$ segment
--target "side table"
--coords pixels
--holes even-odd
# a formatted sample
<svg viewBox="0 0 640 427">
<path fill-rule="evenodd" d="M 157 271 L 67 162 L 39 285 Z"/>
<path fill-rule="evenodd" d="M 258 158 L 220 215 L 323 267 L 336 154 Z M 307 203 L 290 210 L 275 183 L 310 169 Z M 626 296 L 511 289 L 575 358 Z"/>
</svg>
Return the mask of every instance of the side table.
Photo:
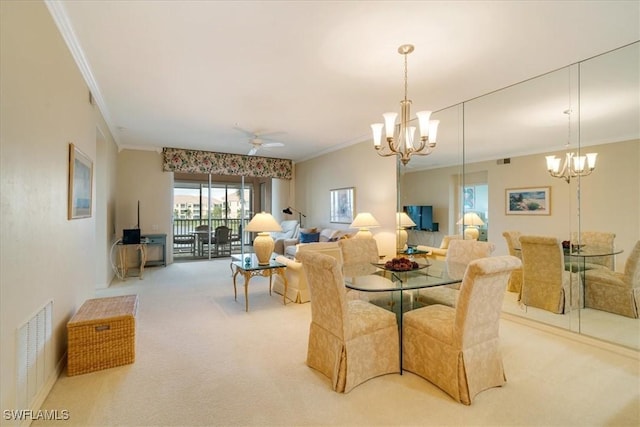
<svg viewBox="0 0 640 427">
<path fill-rule="evenodd" d="M 119 267 L 121 278 L 126 279 L 128 272 L 128 250 L 131 246 L 135 251 L 139 251 L 140 255 L 139 279 L 142 280 L 143 279 L 144 269 L 147 259 L 146 243 L 134 244 L 126 244 L 118 243 L 119 249 Z"/>
<path fill-rule="evenodd" d="M 271 296 L 272 286 L 272 278 L 273 274 L 279 274 L 282 278 L 284 283 L 283 304 L 286 305 L 287 281 L 285 273 L 286 265 L 280 263 L 273 260 L 267 265 L 259 265 L 255 254 L 245 254 L 244 257 L 249 259 L 248 263 L 239 255 L 233 255 L 231 265 L 230 265 L 233 275 L 234 298 L 237 302 L 237 294 L 236 279 L 238 274 L 242 274 L 244 278 L 245 310 L 248 313 L 248 287 L 251 278 L 255 276 L 269 277 L 269 293 Z"/>
</svg>

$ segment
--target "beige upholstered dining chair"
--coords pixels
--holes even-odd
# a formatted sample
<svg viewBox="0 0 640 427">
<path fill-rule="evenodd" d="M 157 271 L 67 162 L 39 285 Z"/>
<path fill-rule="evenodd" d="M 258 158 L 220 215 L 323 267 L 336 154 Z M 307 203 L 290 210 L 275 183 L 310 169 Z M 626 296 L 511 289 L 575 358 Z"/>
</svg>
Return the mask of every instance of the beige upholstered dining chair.
<svg viewBox="0 0 640 427">
<path fill-rule="evenodd" d="M 377 269 L 373 264 L 379 262 L 379 255 L 377 243 L 375 239 L 358 239 L 352 238 L 350 239 L 343 239 L 338 241 L 338 245 L 342 253 L 343 267 L 343 273 L 345 277 L 351 278 L 374 273 Z"/>
<path fill-rule="evenodd" d="M 304 266 L 311 295 L 311 322 L 308 342 L 307 365 L 319 371 L 330 379 L 332 387 L 337 392 L 348 392 L 354 387 L 374 377 L 386 374 L 400 372 L 398 324 L 394 313 L 359 299 L 347 300 L 344 288 L 344 278 L 336 259 L 328 255 L 311 251 L 297 253 Z"/>
<path fill-rule="evenodd" d="M 523 270 L 523 280 L 520 301 L 525 305 L 539 308 L 559 314 L 566 313 L 572 308 L 580 308 L 581 286 L 581 279 L 579 274 L 565 271 L 564 256 L 560 241 L 556 237 L 538 236 L 520 236 Z"/>
<path fill-rule="evenodd" d="M 374 264 L 380 262 L 377 241 L 374 239 L 368 239 L 352 238 L 339 240 L 338 244 L 342 253 L 343 267 L 343 276 L 352 281 L 357 281 L 357 277 L 375 273 L 378 269 Z M 388 309 L 393 310 L 400 306 L 394 299 L 395 295 L 390 292 L 381 292 L 371 293 L 348 290 L 347 298 L 359 298 Z M 403 311 L 410 309 L 413 303 L 413 294 L 410 292 L 403 292 Z"/>
<path fill-rule="evenodd" d="M 518 231 L 504 231 L 502 234 L 506 241 L 509 255 L 514 256 L 521 258 L 520 244 L 519 239 L 522 234 Z M 513 271 L 510 277 L 509 282 L 506 289 L 510 292 L 516 292 L 520 293 L 522 288 L 523 272 L 521 268 Z"/>
<path fill-rule="evenodd" d="M 471 261 L 481 258 L 490 257 L 495 248 L 493 243 L 474 240 L 462 239 L 450 241 L 445 260 L 449 276 L 462 280 L 467 267 Z M 456 305 L 456 300 L 459 294 L 460 283 L 423 289 L 416 291 L 414 298 L 420 305 L 441 304 L 447 305 L 452 307 Z"/>
<path fill-rule="evenodd" d="M 413 310 L 405 314 L 403 322 L 403 368 L 423 377 L 436 385 L 462 404 L 470 405 L 475 395 L 486 389 L 503 385 L 506 380 L 500 353 L 499 338 L 499 322 L 505 290 L 511 272 L 521 266 L 521 261 L 514 256 L 485 257 L 472 261 L 468 266 L 461 286 L 459 299 L 455 308 L 437 304 Z"/>
<path fill-rule="evenodd" d="M 637 241 L 625 264 L 624 273 L 614 272 L 608 269 L 597 268 L 585 272 L 585 307 L 601 310 L 633 318 L 638 318 L 640 309 L 640 241 Z"/>
<path fill-rule="evenodd" d="M 578 244 L 610 251 L 613 252 L 614 248 L 615 233 L 609 232 L 604 232 L 584 231 L 582 232 L 572 232 L 570 238 L 571 244 Z M 588 257 L 586 262 L 579 261 L 580 265 L 579 267 L 587 270 L 595 268 L 607 268 L 613 272 L 615 269 L 615 256 L 605 256 L 601 257 Z"/>
</svg>

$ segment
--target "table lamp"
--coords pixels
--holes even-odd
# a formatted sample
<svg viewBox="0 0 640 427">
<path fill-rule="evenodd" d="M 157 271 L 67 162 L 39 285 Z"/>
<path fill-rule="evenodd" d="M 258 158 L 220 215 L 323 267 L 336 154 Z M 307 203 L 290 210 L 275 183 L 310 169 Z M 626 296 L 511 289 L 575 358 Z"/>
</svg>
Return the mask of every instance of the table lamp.
<svg viewBox="0 0 640 427">
<path fill-rule="evenodd" d="M 380 227 L 380 225 L 370 212 L 362 212 L 364 213 L 359 213 L 351 224 L 349 228 L 359 228 L 359 230 L 353 238 L 373 238 L 372 234 L 369 230 L 369 228 Z"/>
<path fill-rule="evenodd" d="M 408 234 L 405 228 L 416 226 L 415 222 L 408 216 L 406 212 L 399 212 L 397 215 L 397 247 L 398 251 L 403 251 L 408 240 Z"/>
<path fill-rule="evenodd" d="M 465 239 L 479 240 L 479 233 L 478 226 L 484 225 L 484 223 L 477 213 L 473 212 L 468 212 L 456 223 L 459 225 L 461 224 L 465 226 L 464 235 Z"/>
<path fill-rule="evenodd" d="M 255 215 L 246 227 L 246 231 L 253 232 L 257 232 L 258 234 L 253 243 L 254 251 L 258 260 L 258 265 L 268 265 L 275 246 L 273 239 L 269 232 L 282 231 L 281 227 L 270 213 L 261 212 Z"/>
</svg>

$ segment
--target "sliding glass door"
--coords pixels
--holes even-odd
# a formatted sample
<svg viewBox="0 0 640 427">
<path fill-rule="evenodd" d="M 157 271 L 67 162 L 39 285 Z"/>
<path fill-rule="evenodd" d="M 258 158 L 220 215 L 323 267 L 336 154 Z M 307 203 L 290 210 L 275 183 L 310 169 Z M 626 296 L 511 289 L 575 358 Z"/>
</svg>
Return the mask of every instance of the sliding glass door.
<svg viewBox="0 0 640 427">
<path fill-rule="evenodd" d="M 246 185 L 241 177 L 235 177 L 234 182 L 216 182 L 208 175 L 200 175 L 188 180 L 176 180 L 174 184 L 173 225 L 174 240 L 173 244 L 174 260 L 187 260 L 227 256 L 231 253 L 240 253 L 246 239 L 243 232 L 243 225 L 250 219 L 252 211 L 253 189 L 252 185 Z M 224 251 L 220 252 L 215 236 L 215 229 L 221 226 L 230 228 L 230 242 Z"/>
</svg>

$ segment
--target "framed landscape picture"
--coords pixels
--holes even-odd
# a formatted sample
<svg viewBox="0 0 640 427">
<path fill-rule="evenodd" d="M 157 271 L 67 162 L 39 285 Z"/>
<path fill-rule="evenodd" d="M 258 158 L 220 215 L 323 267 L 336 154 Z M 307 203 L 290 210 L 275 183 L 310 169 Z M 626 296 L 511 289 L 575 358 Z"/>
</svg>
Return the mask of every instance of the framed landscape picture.
<svg viewBox="0 0 640 427">
<path fill-rule="evenodd" d="M 86 218 L 91 217 L 92 211 L 92 183 L 93 163 L 90 158 L 83 153 L 71 142 L 69 145 L 69 168 L 68 191 L 68 219 Z"/>
<path fill-rule="evenodd" d="M 506 189 L 506 215 L 551 215 L 551 187 L 531 187 L 529 188 L 520 188 Z"/>
<path fill-rule="evenodd" d="M 330 190 L 330 223 L 345 223 L 349 224 L 353 222 L 355 209 L 354 202 L 354 187 L 335 189 Z"/>
</svg>

